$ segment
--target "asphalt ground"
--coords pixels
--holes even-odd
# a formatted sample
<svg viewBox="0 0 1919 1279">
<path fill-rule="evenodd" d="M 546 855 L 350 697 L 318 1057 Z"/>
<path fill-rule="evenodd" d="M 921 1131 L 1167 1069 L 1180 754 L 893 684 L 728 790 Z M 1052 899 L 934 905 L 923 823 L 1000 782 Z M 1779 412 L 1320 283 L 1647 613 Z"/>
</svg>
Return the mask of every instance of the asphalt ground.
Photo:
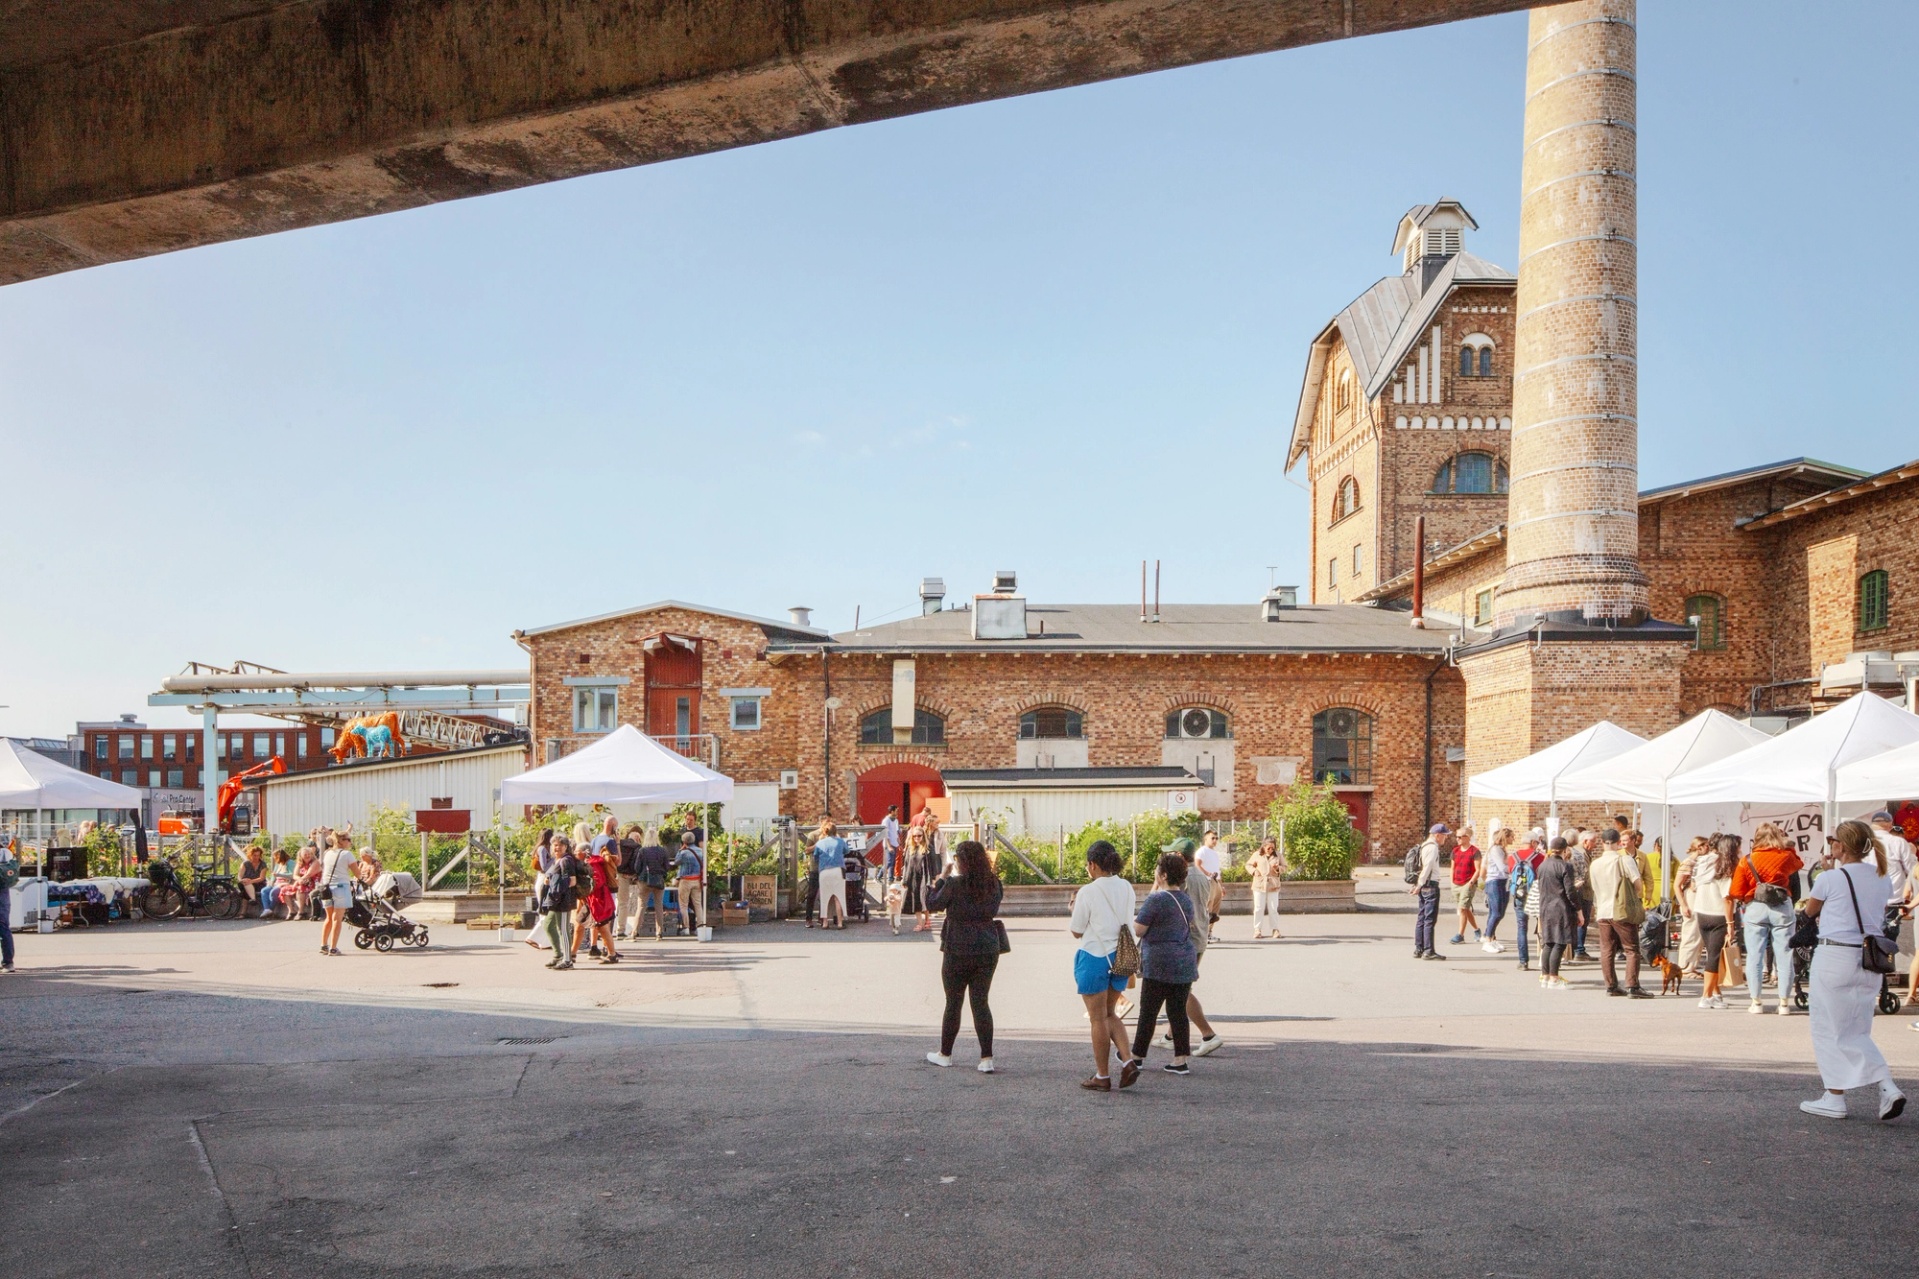
<svg viewBox="0 0 1919 1279">
<path fill-rule="evenodd" d="M 526 947 L 439 929 L 429 951 L 319 957 L 315 924 L 177 922 L 19 938 L 23 973 L 0 981 L 0 1274 L 28 1276 L 736 1276 L 1179 1274 L 1206 1275 L 1843 1275 L 1910 1268 L 1918 1238 L 1919 1116 L 1877 1124 L 1863 1095 L 1843 1124 L 1802 1116 L 1796 1102 L 1817 1093 L 1805 1018 L 1702 1012 L 1685 998 L 1607 1000 L 1591 967 L 1568 968 L 1575 990 L 1545 993 L 1506 956 L 1458 946 L 1445 964 L 1412 961 L 1404 900 L 1384 881 L 1367 885 L 1367 914 L 1287 919 L 1285 939 L 1251 943 L 1245 918 L 1225 920 L 1198 989 L 1228 1044 L 1181 1079 L 1150 1070 L 1135 1089 L 1106 1096 L 1077 1089 L 1090 1064 L 1062 920 L 1015 920 L 995 986 L 999 1074 L 978 1075 L 969 1025 L 951 1071 L 925 1065 L 939 1011 L 938 952 L 925 935 L 892 938 L 881 923 L 830 935 L 789 924 L 753 926 L 716 943 L 641 943 L 622 966 L 554 974 Z M 1919 1078 L 1919 1039 L 1903 1016 L 1878 1018 L 1878 1038 L 1909 1090 Z"/>
</svg>

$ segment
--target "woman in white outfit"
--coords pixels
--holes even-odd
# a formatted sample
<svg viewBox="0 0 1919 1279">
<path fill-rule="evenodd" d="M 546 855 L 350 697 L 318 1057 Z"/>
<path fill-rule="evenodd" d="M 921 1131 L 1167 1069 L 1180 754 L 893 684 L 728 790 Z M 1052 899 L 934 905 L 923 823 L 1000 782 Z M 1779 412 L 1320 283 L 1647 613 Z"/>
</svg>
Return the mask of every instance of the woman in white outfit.
<svg viewBox="0 0 1919 1279">
<path fill-rule="evenodd" d="M 1861 965 L 1867 937 L 1883 938 L 1883 918 L 1891 894 L 1884 848 L 1868 825 L 1853 819 L 1841 823 L 1826 843 L 1836 865 L 1815 880 L 1804 911 L 1819 922 L 1819 943 L 1812 962 L 1809 994 L 1811 1038 L 1825 1091 L 1819 1098 L 1800 1103 L 1803 1112 L 1833 1119 L 1847 1118 L 1845 1090 L 1878 1085 L 1880 1119 L 1891 1120 L 1901 1115 L 1906 1098 L 1890 1079 L 1886 1060 L 1872 1039 L 1871 1028 L 1883 977 Z"/>
</svg>

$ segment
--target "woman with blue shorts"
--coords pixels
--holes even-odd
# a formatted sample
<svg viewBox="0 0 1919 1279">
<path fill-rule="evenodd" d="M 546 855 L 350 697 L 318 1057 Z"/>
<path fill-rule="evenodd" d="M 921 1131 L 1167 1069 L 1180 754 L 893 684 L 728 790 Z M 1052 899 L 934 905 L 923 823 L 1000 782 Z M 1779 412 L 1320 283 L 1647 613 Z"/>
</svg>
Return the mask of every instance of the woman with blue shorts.
<svg viewBox="0 0 1919 1279">
<path fill-rule="evenodd" d="M 1134 887 L 1120 875 L 1121 859 L 1110 841 L 1096 841 L 1087 851 L 1089 882 L 1077 890 L 1069 929 L 1081 942 L 1073 957 L 1076 988 L 1084 1001 L 1089 1022 L 1096 1073 L 1081 1083 L 1083 1089 L 1109 1092 L 1113 1087 L 1109 1068 L 1113 1049 L 1124 1061 L 1129 1054 L 1126 1032 L 1117 1009 L 1129 977 L 1113 975 L 1112 968 L 1118 949 L 1120 931 L 1130 923 L 1135 907 Z"/>
</svg>

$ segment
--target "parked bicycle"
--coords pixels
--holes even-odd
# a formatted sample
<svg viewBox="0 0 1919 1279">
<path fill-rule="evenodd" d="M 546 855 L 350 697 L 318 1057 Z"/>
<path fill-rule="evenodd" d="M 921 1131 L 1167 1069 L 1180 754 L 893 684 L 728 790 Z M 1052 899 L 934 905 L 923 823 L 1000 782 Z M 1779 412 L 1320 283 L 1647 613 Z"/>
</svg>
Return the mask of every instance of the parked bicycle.
<svg viewBox="0 0 1919 1279">
<path fill-rule="evenodd" d="M 238 919 L 244 908 L 245 898 L 234 876 L 213 874 L 213 863 L 195 863 L 191 885 L 183 881 L 171 861 L 157 858 L 148 861 L 147 873 L 150 885 L 146 892 L 142 909 L 147 916 L 157 919 L 171 919 L 183 915 L 227 919 Z"/>
</svg>

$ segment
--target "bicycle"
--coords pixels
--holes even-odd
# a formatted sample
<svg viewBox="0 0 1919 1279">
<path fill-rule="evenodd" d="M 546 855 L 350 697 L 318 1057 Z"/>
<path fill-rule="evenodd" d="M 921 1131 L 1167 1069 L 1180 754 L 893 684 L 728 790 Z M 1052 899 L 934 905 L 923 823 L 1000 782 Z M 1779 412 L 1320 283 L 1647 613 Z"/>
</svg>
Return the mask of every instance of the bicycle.
<svg viewBox="0 0 1919 1279">
<path fill-rule="evenodd" d="M 244 908 L 245 897 L 233 876 L 212 874 L 212 863 L 194 864 L 191 888 L 182 880 L 170 861 L 155 858 L 149 862 L 147 872 L 150 885 L 146 892 L 142 909 L 147 916 L 157 919 L 171 919 L 183 915 L 227 919 L 239 918 Z"/>
</svg>

